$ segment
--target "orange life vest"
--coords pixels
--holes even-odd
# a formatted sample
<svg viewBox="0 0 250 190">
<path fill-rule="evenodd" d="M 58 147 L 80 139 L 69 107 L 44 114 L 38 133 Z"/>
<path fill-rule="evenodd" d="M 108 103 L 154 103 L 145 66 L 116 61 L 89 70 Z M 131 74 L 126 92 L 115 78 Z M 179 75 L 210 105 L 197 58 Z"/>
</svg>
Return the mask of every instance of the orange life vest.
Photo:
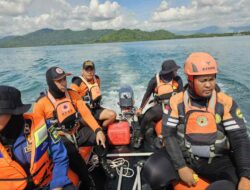
<svg viewBox="0 0 250 190">
<path fill-rule="evenodd" d="M 208 108 L 201 108 L 195 107 L 191 105 L 189 96 L 187 91 L 184 92 L 185 119 L 184 130 L 183 136 L 185 140 L 184 144 L 187 149 L 192 157 L 196 156 L 201 157 L 209 158 L 209 162 L 211 162 L 212 158 L 220 155 L 220 150 L 218 150 L 224 146 L 228 146 L 229 145 L 220 139 L 226 139 L 226 136 L 220 132 L 217 128 L 216 120 L 215 116 L 216 96 L 216 91 L 214 90 L 208 104 Z"/>
<path fill-rule="evenodd" d="M 37 187 L 41 187 L 45 186 L 49 184 L 52 178 L 52 172 L 53 166 L 51 161 L 49 157 L 49 146 L 47 128 L 45 123 L 43 120 L 39 120 L 34 117 L 30 114 L 25 114 L 24 116 L 26 120 L 32 120 L 32 125 L 30 129 L 31 147 L 30 175 L 27 175 L 25 171 L 20 164 L 13 160 L 12 159 L 3 145 L 0 142 L 0 185 L 1 189 L 8 190 L 21 190 L 25 189 L 28 184 L 31 180 Z"/>
<path fill-rule="evenodd" d="M 52 93 L 48 92 L 47 96 L 53 105 L 55 109 L 55 119 L 59 120 L 58 121 L 58 124 L 60 129 L 66 132 L 68 132 L 75 128 L 79 126 L 79 121 L 80 121 L 79 117 L 79 113 L 76 110 L 68 93 L 68 91 L 65 92 L 66 97 L 60 100 L 56 100 L 51 94 Z"/>
<path fill-rule="evenodd" d="M 86 95 L 90 97 L 87 97 L 89 98 L 84 97 L 85 102 L 89 104 L 91 108 L 96 107 L 96 104 L 99 104 L 101 99 L 101 91 L 96 79 L 95 75 L 94 78 L 94 83 L 92 84 L 87 81 L 84 77 L 80 76 L 78 77 L 85 83 L 88 88 L 88 95 Z M 88 99 L 90 100 L 88 102 L 87 98 Z"/>
<path fill-rule="evenodd" d="M 178 84 L 177 82 L 173 80 L 167 83 L 162 81 L 161 79 L 160 81 L 160 77 L 159 72 L 157 75 L 156 73 L 156 77 L 157 87 L 155 89 L 155 96 L 157 100 L 166 100 L 170 99 L 171 96 L 175 94 L 178 88 Z"/>
<path fill-rule="evenodd" d="M 173 182 L 174 190 L 206 190 L 206 189 L 209 185 L 210 184 L 206 181 L 200 178 L 199 179 L 195 186 L 190 186 L 192 187 L 187 186 L 184 182 L 174 183 Z"/>
</svg>

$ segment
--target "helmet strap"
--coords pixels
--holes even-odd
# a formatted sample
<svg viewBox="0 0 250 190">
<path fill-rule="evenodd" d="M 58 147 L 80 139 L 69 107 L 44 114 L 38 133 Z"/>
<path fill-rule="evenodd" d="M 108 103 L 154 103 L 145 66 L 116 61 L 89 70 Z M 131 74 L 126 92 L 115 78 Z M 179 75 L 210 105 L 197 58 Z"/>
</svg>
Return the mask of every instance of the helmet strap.
<svg viewBox="0 0 250 190">
<path fill-rule="evenodd" d="M 195 91 L 194 86 L 194 76 L 192 75 L 188 75 L 188 86 L 194 91 Z"/>
</svg>

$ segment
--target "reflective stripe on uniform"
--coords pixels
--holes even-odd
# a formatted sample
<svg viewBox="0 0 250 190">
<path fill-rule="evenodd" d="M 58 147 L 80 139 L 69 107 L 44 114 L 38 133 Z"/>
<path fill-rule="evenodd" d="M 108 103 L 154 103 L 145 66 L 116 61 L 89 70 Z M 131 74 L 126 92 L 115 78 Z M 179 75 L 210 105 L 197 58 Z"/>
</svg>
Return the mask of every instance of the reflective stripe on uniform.
<svg viewBox="0 0 250 190">
<path fill-rule="evenodd" d="M 227 130 L 239 129 L 241 127 L 238 125 L 230 125 L 232 126 L 225 127 L 225 130 L 229 131 Z"/>
<path fill-rule="evenodd" d="M 224 126 L 228 126 L 231 125 L 236 124 L 236 121 L 235 120 L 231 120 L 231 121 L 224 122 L 223 124 Z"/>
<path fill-rule="evenodd" d="M 46 140 L 48 136 L 47 129 L 46 125 L 44 124 L 43 126 L 36 131 L 35 132 L 34 137 L 35 135 L 35 143 L 36 147 L 40 147 L 38 146 L 40 145 Z"/>
<path fill-rule="evenodd" d="M 174 123 L 178 123 L 180 121 L 177 119 L 169 118 L 168 121 Z"/>
<path fill-rule="evenodd" d="M 184 138 L 184 134 L 180 132 L 177 132 L 177 135 L 183 138 Z"/>
<path fill-rule="evenodd" d="M 176 127 L 177 125 L 177 124 L 169 122 L 167 122 L 166 125 L 172 127 Z"/>
<path fill-rule="evenodd" d="M 235 120 L 231 120 L 223 122 L 224 127 L 225 125 L 225 130 L 229 131 L 230 130 L 239 129 L 240 127 Z"/>
</svg>

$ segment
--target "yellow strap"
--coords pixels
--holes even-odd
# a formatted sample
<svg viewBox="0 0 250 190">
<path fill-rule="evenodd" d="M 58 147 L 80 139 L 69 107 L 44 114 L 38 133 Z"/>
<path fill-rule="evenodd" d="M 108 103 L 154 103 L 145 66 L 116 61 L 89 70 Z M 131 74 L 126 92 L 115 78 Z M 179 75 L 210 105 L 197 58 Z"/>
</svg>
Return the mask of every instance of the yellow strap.
<svg viewBox="0 0 250 190">
<path fill-rule="evenodd" d="M 89 90 L 89 92 L 91 88 L 96 85 L 98 86 L 97 81 L 95 75 L 94 78 L 94 84 L 90 84 L 84 77 L 80 76 L 78 77 L 81 78 L 81 79 L 87 86 Z"/>
<path fill-rule="evenodd" d="M 217 102 L 216 97 L 216 92 L 217 91 L 213 90 L 212 95 L 209 101 L 208 110 L 209 112 L 215 114 L 215 110 L 216 100 Z"/>
<path fill-rule="evenodd" d="M 48 90 L 48 94 L 47 92 L 48 95 L 47 96 L 54 106 L 56 109 L 57 105 L 57 101 L 56 100 Z M 67 90 L 66 89 L 65 94 L 66 98 L 71 100 L 70 96 Z"/>
<path fill-rule="evenodd" d="M 56 100 L 55 99 L 49 91 L 48 92 L 47 94 L 49 95 L 47 95 L 49 99 L 53 104 L 56 108 L 56 104 L 55 106 L 56 103 Z"/>
<path fill-rule="evenodd" d="M 189 96 L 187 90 L 184 91 L 184 97 L 183 95 L 184 100 L 185 112 L 185 113 L 190 110 L 189 103 Z"/>
<path fill-rule="evenodd" d="M 159 86 L 160 80 L 159 73 L 156 74 L 157 88 Z"/>
</svg>

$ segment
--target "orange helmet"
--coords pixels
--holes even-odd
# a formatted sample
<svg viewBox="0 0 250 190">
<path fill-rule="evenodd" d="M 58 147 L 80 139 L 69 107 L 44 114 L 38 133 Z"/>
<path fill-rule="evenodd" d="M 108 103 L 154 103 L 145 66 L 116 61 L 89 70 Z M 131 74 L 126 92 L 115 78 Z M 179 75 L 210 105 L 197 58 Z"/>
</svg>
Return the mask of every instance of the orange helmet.
<svg viewBox="0 0 250 190">
<path fill-rule="evenodd" d="M 215 60 L 212 56 L 207 53 L 203 52 L 194 52 L 196 53 L 191 53 L 185 62 L 184 69 L 185 74 L 190 75 L 200 75 L 215 74 L 218 72 L 217 69 L 217 64 Z"/>
</svg>

